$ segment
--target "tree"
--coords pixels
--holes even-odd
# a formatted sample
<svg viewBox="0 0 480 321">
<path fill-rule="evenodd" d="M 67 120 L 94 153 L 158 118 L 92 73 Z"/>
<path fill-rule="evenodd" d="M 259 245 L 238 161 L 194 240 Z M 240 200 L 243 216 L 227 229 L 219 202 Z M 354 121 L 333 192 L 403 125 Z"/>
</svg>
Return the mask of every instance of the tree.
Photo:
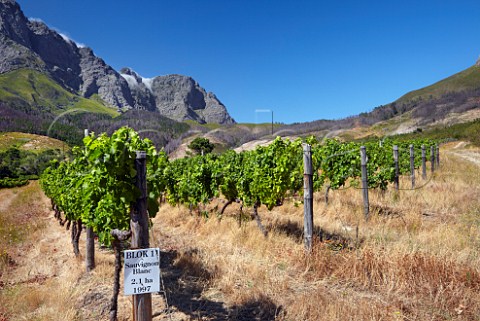
<svg viewBox="0 0 480 321">
<path fill-rule="evenodd" d="M 196 137 L 187 147 L 198 154 L 203 154 L 201 155 L 207 154 L 212 152 L 214 148 L 214 144 L 209 141 L 209 139 L 202 137 Z"/>
</svg>

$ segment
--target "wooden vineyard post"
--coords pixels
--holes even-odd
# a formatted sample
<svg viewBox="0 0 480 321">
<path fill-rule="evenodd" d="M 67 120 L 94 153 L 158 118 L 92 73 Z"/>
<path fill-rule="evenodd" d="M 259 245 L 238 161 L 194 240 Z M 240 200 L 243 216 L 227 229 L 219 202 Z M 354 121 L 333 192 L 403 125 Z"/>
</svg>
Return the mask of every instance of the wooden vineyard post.
<svg viewBox="0 0 480 321">
<path fill-rule="evenodd" d="M 131 238 L 131 248 L 136 249 L 149 248 L 149 232 L 148 228 L 149 219 L 147 209 L 147 196 L 146 173 L 146 152 L 137 150 L 135 163 L 136 173 L 136 186 L 140 191 L 140 195 L 131 208 L 131 220 L 130 225 L 132 233 Z M 133 321 L 152 321 L 152 308 L 151 293 L 133 295 Z"/>
<path fill-rule="evenodd" d="M 422 159 L 422 179 L 424 179 L 425 180 L 427 176 L 426 175 L 426 154 L 425 145 L 421 145 Z"/>
<path fill-rule="evenodd" d="M 436 147 L 436 158 L 437 168 L 439 168 L 440 164 L 440 149 L 438 145 Z"/>
<path fill-rule="evenodd" d="M 368 183 L 367 168 L 366 149 L 365 145 L 360 147 L 361 161 L 361 174 L 363 198 L 364 206 L 364 212 L 365 218 L 368 222 L 369 216 L 369 208 L 368 187 Z"/>
<path fill-rule="evenodd" d="M 399 191 L 399 161 L 398 146 L 394 144 L 393 149 L 394 166 L 395 170 L 394 183 L 395 190 Z"/>
<path fill-rule="evenodd" d="M 86 259 L 85 257 L 86 271 L 88 272 L 92 271 L 95 267 L 95 250 L 94 235 L 93 228 L 89 226 L 86 226 Z M 85 128 L 84 132 L 84 136 L 87 137 L 89 134 L 89 130 Z"/>
<path fill-rule="evenodd" d="M 434 173 L 435 169 L 435 157 L 434 146 L 431 146 L 430 149 L 430 158 L 431 168 L 431 172 Z"/>
<path fill-rule="evenodd" d="M 303 144 L 303 151 L 304 173 L 304 240 L 305 250 L 309 252 L 312 250 L 313 226 L 313 172 L 312 163 L 311 146 L 308 144 Z"/>
<path fill-rule="evenodd" d="M 413 144 L 411 144 L 409 145 L 410 157 L 410 162 L 411 180 L 411 188 L 414 189 L 415 187 L 415 169 L 414 152 L 414 148 Z"/>
</svg>

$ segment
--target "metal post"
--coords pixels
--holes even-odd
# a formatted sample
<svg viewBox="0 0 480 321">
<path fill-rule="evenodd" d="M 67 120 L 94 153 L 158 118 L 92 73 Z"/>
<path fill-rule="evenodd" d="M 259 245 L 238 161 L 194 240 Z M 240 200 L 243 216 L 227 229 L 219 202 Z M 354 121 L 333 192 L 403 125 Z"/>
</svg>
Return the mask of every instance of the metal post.
<svg viewBox="0 0 480 321">
<path fill-rule="evenodd" d="M 398 155 L 399 157 L 398 151 L 398 147 L 399 146 L 395 145 L 393 147 L 393 154 L 395 171 L 394 184 L 395 189 L 398 191 L 399 189 L 399 160 Z"/>
<path fill-rule="evenodd" d="M 412 143 L 410 146 L 409 144 L 410 154 L 410 163 L 411 179 L 412 189 L 416 188 L 415 187 L 415 170 L 414 153 L 414 147 Z"/>
<path fill-rule="evenodd" d="M 369 216 L 369 208 L 368 187 L 367 166 L 366 154 L 366 150 L 365 146 L 361 146 L 360 148 L 361 160 L 361 164 L 362 186 L 363 196 L 364 208 L 364 212 L 365 218 L 368 222 Z"/>
<path fill-rule="evenodd" d="M 271 129 L 272 137 L 274 133 L 273 124 L 273 109 L 271 112 Z"/>
<path fill-rule="evenodd" d="M 132 233 L 131 240 L 131 248 L 134 249 L 149 248 L 149 239 L 147 203 L 146 167 L 146 152 L 137 150 L 135 163 L 136 173 L 136 186 L 140 191 L 140 195 L 131 208 L 131 220 L 130 225 Z M 151 293 L 133 295 L 133 321 L 152 321 L 152 310 Z"/>
<path fill-rule="evenodd" d="M 426 173 L 426 154 L 425 145 L 421 145 L 422 161 L 422 179 L 424 179 L 425 180 L 427 176 Z"/>
<path fill-rule="evenodd" d="M 313 226 L 313 172 L 312 163 L 311 146 L 308 144 L 303 144 L 303 151 L 304 173 L 304 240 L 305 250 L 309 252 L 312 250 Z"/>
</svg>

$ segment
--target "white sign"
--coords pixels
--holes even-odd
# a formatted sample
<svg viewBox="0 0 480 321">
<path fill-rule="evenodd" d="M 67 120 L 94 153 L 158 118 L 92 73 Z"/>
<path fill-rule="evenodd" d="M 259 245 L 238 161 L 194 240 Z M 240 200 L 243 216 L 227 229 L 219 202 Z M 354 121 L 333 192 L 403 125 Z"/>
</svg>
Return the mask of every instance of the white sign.
<svg viewBox="0 0 480 321">
<path fill-rule="evenodd" d="M 124 251 L 124 295 L 133 295 L 158 292 L 160 291 L 160 248 L 147 248 L 149 249 L 127 250 Z"/>
</svg>

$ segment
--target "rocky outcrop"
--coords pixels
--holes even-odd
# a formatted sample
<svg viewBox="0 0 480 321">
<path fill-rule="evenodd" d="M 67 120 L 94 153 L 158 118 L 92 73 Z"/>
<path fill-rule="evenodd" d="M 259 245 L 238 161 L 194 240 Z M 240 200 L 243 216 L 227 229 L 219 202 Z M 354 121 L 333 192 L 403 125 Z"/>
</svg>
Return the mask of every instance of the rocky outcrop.
<svg viewBox="0 0 480 321">
<path fill-rule="evenodd" d="M 78 45 L 66 37 L 51 29 L 44 22 L 37 20 L 30 20 L 25 17 L 18 4 L 13 0 L 0 0 L 0 74 L 21 68 L 30 68 L 47 74 L 65 88 L 84 97 L 88 98 L 96 94 L 108 105 L 123 110 L 134 108 L 144 110 L 157 111 L 163 115 L 176 120 L 182 120 L 191 119 L 199 122 L 230 123 L 235 122 L 228 113 L 225 107 L 212 93 L 208 93 L 189 77 L 178 75 L 161 76 L 150 79 L 143 78 L 128 68 L 122 69 L 120 74 L 93 53 L 92 49 Z"/>
<path fill-rule="evenodd" d="M 79 89 L 81 94 L 85 97 L 90 97 L 94 94 L 98 94 L 105 102 L 112 106 L 119 108 L 125 108 L 129 109 L 133 107 L 133 101 L 129 87 L 127 83 L 123 77 L 111 67 L 105 63 L 102 59 L 95 56 L 90 48 L 85 47 L 79 49 L 81 57 L 79 65 L 80 67 L 80 71 L 81 85 Z"/>
<path fill-rule="evenodd" d="M 214 93 L 208 91 L 206 98 L 206 106 L 207 106 L 203 112 L 203 117 L 207 123 L 213 123 L 230 124 L 235 122 L 228 113 L 225 107 L 215 95 Z"/>
<path fill-rule="evenodd" d="M 132 97 L 133 101 L 133 105 L 135 109 L 154 111 L 156 110 L 155 99 L 152 93 L 151 88 L 151 79 L 145 79 L 141 77 L 135 72 L 129 68 L 121 68 L 120 73 L 125 80 L 128 84 Z"/>
<path fill-rule="evenodd" d="M 30 37 L 31 32 L 27 25 L 27 20 L 22 14 L 19 6 L 15 1 L 7 0 L 0 0 L 0 73 L 6 72 L 20 68 L 26 67 L 38 70 L 43 70 L 45 65 L 39 56 L 28 48 L 31 46 Z"/>
<path fill-rule="evenodd" d="M 30 31 L 30 45 L 29 49 L 39 56 L 45 64 L 46 71 L 52 76 L 52 78 L 67 88 L 77 92 L 81 84 L 80 72 L 81 72 L 79 64 L 80 60 L 80 56 L 76 44 L 70 41 L 66 41 L 63 37 L 56 32 L 50 29 L 42 21 L 27 21 L 27 25 Z"/>
<path fill-rule="evenodd" d="M 45 64 L 41 58 L 36 54 L 27 48 L 15 42 L 3 34 L 0 33 L 0 74 L 21 68 L 29 68 L 41 71 L 47 70 Z"/>
<path fill-rule="evenodd" d="M 41 21 L 27 19 L 16 2 L 11 0 L 0 0 L 0 49 L 2 53 L 0 57 L 0 74 L 21 68 L 31 68 L 46 73 L 65 88 L 88 98 L 94 94 L 98 94 L 108 105 L 118 108 L 132 108 L 132 99 L 128 85 L 118 72 L 109 66 L 101 59 L 95 56 L 90 48 L 79 48 L 77 44 L 53 30 Z"/>
<path fill-rule="evenodd" d="M 28 48 L 30 47 L 30 36 L 31 32 L 28 27 L 27 24 L 28 21 L 23 14 L 19 6 L 15 1 L 11 0 L 0 0 L 0 33 L 4 35 L 12 40 L 17 43 Z"/>
</svg>

